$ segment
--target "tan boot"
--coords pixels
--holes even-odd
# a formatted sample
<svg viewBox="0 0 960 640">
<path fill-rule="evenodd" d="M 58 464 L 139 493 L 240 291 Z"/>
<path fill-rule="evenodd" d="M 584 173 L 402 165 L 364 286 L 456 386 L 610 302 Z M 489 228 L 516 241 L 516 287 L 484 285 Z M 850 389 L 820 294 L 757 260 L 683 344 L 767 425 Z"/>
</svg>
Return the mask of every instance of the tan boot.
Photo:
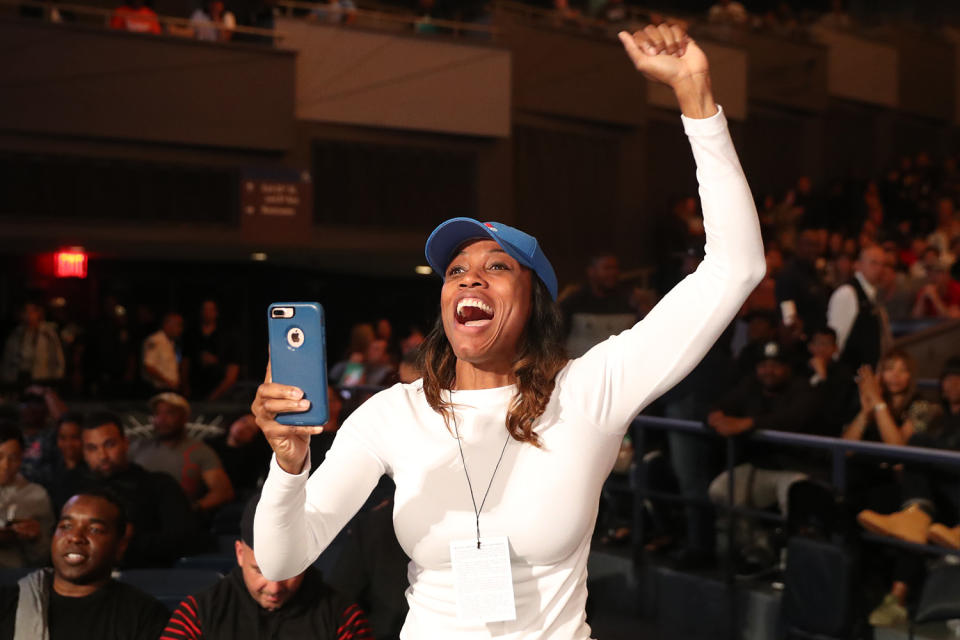
<svg viewBox="0 0 960 640">
<path fill-rule="evenodd" d="M 858 523 L 871 532 L 918 544 L 925 544 L 927 540 L 927 533 L 933 519 L 917 505 L 914 504 L 903 510 L 887 515 L 880 514 L 873 511 L 867 510 L 860 512 L 857 517 Z"/>
<path fill-rule="evenodd" d="M 949 528 L 942 524 L 938 523 L 933 523 L 928 530 L 928 539 L 930 543 L 960 551 L 960 526 Z"/>
</svg>

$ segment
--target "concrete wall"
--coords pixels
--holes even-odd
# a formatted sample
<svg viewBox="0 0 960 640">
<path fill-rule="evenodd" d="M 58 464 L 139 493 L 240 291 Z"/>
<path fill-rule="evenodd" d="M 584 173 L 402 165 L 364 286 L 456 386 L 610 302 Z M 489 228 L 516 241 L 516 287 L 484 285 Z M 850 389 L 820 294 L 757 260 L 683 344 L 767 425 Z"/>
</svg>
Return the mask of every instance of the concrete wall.
<svg viewBox="0 0 960 640">
<path fill-rule="evenodd" d="M 275 26 L 285 34 L 284 45 L 298 51 L 296 94 L 296 113 L 299 120 L 442 132 L 455 134 L 507 137 L 510 130 L 511 89 L 511 52 L 493 46 L 473 45 L 433 37 L 340 28 L 299 19 L 279 18 Z"/>
<path fill-rule="evenodd" d="M 294 55 L 289 52 L 249 45 L 220 45 L 170 37 L 128 33 L 98 28 L 28 22 L 0 22 L 0 87 L 0 126 L 3 130 L 38 135 L 52 135 L 282 151 L 290 146 L 294 119 L 293 103 Z"/>
</svg>

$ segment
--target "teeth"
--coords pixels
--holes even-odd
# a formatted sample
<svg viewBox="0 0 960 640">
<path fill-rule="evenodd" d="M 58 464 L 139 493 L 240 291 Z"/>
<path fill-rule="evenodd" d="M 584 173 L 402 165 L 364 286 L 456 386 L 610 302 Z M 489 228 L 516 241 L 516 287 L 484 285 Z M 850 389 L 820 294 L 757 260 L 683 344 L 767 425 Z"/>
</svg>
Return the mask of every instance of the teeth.
<svg viewBox="0 0 960 640">
<path fill-rule="evenodd" d="M 478 308 L 488 314 L 493 315 L 493 310 L 491 306 L 478 299 L 466 298 L 468 299 L 463 299 L 458 302 L 456 310 L 457 314 L 461 313 L 463 308 L 468 306 Z"/>
<path fill-rule="evenodd" d="M 83 555 L 75 553 L 69 553 L 65 555 L 65 559 L 70 562 L 79 562 L 84 560 L 85 558 Z"/>
</svg>

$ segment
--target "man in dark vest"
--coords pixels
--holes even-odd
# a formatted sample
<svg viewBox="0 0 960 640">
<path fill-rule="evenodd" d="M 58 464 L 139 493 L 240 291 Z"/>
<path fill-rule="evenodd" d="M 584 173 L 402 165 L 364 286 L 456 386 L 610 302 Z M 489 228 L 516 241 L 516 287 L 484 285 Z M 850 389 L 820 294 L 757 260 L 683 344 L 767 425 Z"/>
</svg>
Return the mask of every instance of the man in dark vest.
<svg viewBox="0 0 960 640">
<path fill-rule="evenodd" d="M 254 556 L 253 520 L 259 497 L 257 493 L 247 505 L 241 520 L 241 539 L 235 542 L 238 567 L 212 587 L 197 595 L 187 597 L 174 612 L 161 638 L 183 640 L 219 639 L 228 640 L 278 640 L 286 638 L 313 638 L 319 640 L 373 640 L 373 635 L 363 611 L 355 604 L 349 602 L 321 581 L 319 570 L 309 566 L 303 573 L 283 581 L 270 581 L 261 574 Z"/>
<path fill-rule="evenodd" d="M 862 249 L 857 264 L 857 270 L 849 283 L 840 286 L 833 292 L 828 305 L 828 324 L 836 333 L 841 360 L 854 370 L 865 364 L 875 368 L 883 352 L 892 344 L 889 326 L 880 299 L 879 286 L 883 278 L 885 252 L 878 245 Z"/>
</svg>

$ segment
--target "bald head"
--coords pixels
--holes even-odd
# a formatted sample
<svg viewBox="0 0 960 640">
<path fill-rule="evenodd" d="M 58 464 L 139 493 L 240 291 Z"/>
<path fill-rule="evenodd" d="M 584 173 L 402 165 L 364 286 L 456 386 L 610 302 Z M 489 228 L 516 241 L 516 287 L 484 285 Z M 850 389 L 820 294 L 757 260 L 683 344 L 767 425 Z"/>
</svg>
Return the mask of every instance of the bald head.
<svg viewBox="0 0 960 640">
<path fill-rule="evenodd" d="M 884 264 L 886 256 L 884 250 L 879 245 L 871 245 L 863 248 L 860 253 L 857 265 L 857 269 L 871 285 L 879 286 L 883 279 Z"/>
</svg>

